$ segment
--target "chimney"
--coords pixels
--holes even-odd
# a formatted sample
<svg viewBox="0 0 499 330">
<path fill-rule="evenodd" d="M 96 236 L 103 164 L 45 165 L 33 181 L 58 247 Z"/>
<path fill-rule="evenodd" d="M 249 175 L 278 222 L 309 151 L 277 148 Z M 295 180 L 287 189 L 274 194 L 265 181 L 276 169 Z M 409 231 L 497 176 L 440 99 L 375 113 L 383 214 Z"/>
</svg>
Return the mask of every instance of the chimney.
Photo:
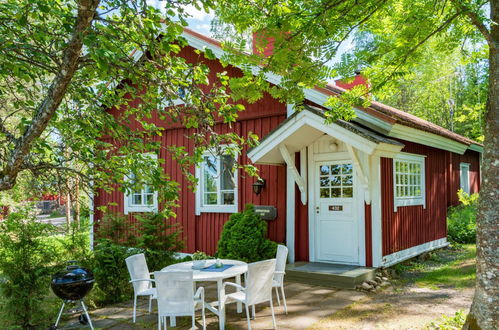
<svg viewBox="0 0 499 330">
<path fill-rule="evenodd" d="M 336 86 L 340 87 L 344 89 L 349 90 L 356 86 L 360 85 L 364 85 L 368 90 L 370 87 L 368 80 L 362 75 L 360 71 L 356 71 L 355 73 L 356 73 L 355 77 L 351 78 L 336 80 L 335 81 Z"/>
<path fill-rule="evenodd" d="M 275 37 L 267 37 L 264 31 L 260 31 L 258 32 L 254 32 L 253 34 L 252 45 L 252 50 L 253 54 L 259 55 L 263 55 L 264 57 L 268 57 L 272 55 L 273 53 Z"/>
</svg>

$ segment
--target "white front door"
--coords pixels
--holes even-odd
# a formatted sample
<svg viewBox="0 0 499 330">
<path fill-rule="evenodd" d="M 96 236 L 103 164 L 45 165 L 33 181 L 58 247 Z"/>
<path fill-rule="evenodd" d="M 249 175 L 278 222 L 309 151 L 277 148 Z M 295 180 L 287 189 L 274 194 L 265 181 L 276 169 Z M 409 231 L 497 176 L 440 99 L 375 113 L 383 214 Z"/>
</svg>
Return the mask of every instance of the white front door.
<svg viewBox="0 0 499 330">
<path fill-rule="evenodd" d="M 358 222 L 357 215 L 359 212 L 355 197 L 356 181 L 353 168 L 351 161 L 346 160 L 344 161 L 338 161 L 316 162 L 314 179 L 315 193 L 315 203 L 316 253 L 316 260 L 322 262 L 334 262 L 350 264 L 359 264 L 358 233 Z"/>
</svg>

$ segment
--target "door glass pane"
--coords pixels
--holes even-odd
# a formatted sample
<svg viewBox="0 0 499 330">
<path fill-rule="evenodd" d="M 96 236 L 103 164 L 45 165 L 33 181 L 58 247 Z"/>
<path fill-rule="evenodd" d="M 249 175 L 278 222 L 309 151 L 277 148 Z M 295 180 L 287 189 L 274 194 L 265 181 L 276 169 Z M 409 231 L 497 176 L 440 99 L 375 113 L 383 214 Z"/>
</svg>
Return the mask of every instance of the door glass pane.
<svg viewBox="0 0 499 330">
<path fill-rule="evenodd" d="M 331 176 L 331 186 L 337 186 L 341 185 L 341 176 Z"/>
<path fill-rule="evenodd" d="M 331 165 L 331 174 L 340 174 L 341 169 L 341 165 Z"/>
<path fill-rule="evenodd" d="M 321 165 L 323 166 L 320 166 L 320 174 L 323 175 L 328 175 L 329 173 L 329 166 L 325 165 Z"/>
<path fill-rule="evenodd" d="M 341 188 L 332 188 L 331 191 L 331 197 L 336 198 L 342 197 L 341 196 Z"/>
<path fill-rule="evenodd" d="M 328 188 L 320 188 L 320 197 L 323 198 L 329 198 L 330 196 L 330 189 Z"/>
<path fill-rule="evenodd" d="M 330 181 L 329 182 L 329 177 L 325 176 L 327 177 L 320 177 L 320 186 L 323 187 L 329 187 Z"/>
<path fill-rule="evenodd" d="M 353 188 L 351 187 L 346 187 L 348 188 L 343 188 L 342 191 L 342 197 L 346 198 L 353 197 Z"/>
</svg>

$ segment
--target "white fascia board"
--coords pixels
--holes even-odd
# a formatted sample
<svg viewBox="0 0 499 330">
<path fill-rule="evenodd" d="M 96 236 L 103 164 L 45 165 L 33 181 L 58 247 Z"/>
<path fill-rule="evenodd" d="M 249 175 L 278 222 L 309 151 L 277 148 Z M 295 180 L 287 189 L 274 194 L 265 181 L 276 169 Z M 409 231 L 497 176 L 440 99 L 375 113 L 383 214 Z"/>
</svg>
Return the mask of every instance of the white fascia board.
<svg viewBox="0 0 499 330">
<path fill-rule="evenodd" d="M 442 238 L 432 241 L 416 246 L 403 250 L 393 253 L 382 258 L 382 267 L 388 267 L 395 264 L 414 257 L 425 252 L 431 251 L 440 248 L 444 247 L 448 245 L 447 238 Z"/>
<path fill-rule="evenodd" d="M 392 129 L 388 134 L 389 136 L 433 147 L 449 151 L 460 154 L 464 154 L 464 153 L 468 147 L 466 144 L 460 143 L 445 137 L 403 125 L 399 124 L 395 124 Z"/>
<path fill-rule="evenodd" d="M 372 154 L 376 148 L 377 144 L 362 137 L 334 123 L 329 125 L 324 124 L 324 118 L 308 111 L 302 111 L 295 117 L 280 127 L 273 133 L 273 137 L 265 140 L 258 146 L 248 152 L 248 156 L 253 163 L 257 162 L 261 158 L 271 150 L 277 147 L 289 136 L 302 126 L 307 125 L 325 133 L 341 141 L 351 145 L 363 152 L 368 154 Z"/>
<path fill-rule="evenodd" d="M 380 157 L 391 158 L 393 158 L 397 156 L 401 151 L 404 147 L 403 145 L 396 145 L 385 143 L 379 143 L 376 148 L 374 154 Z"/>
</svg>

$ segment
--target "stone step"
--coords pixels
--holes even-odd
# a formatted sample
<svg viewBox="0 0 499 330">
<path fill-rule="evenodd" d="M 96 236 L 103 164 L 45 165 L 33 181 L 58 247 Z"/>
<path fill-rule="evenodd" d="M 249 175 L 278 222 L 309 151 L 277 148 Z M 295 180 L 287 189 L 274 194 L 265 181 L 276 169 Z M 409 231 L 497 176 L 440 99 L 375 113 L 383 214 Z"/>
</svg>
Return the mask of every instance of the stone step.
<svg viewBox="0 0 499 330">
<path fill-rule="evenodd" d="M 289 281 L 315 285 L 340 288 L 353 289 L 364 281 L 370 279 L 374 279 L 376 268 L 362 267 L 336 264 L 316 263 L 305 263 L 302 262 L 298 263 L 287 265 L 285 279 Z"/>
</svg>

